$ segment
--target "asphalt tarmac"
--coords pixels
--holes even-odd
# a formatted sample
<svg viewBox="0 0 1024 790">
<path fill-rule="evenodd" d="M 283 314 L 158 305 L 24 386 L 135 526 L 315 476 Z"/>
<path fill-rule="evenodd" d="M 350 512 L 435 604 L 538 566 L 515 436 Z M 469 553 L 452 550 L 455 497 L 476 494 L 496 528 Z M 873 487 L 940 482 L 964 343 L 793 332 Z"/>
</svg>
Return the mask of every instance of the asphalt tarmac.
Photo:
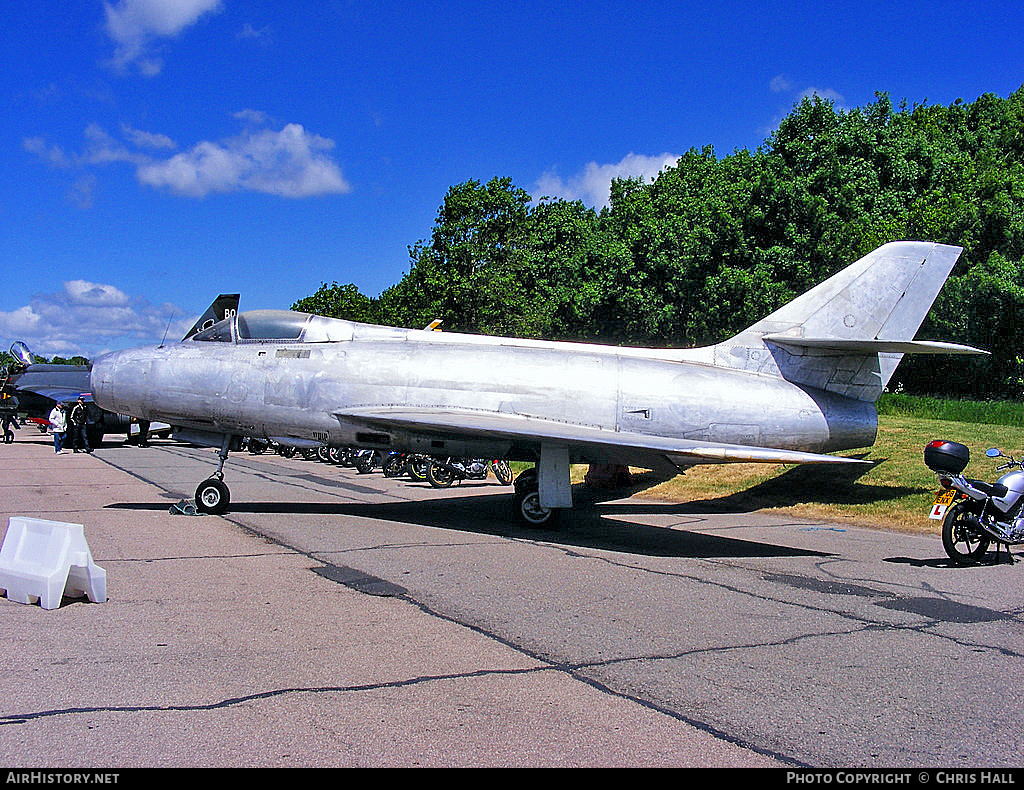
<svg viewBox="0 0 1024 790">
<path fill-rule="evenodd" d="M 22 429 L 15 444 L 0 446 L 0 530 L 12 515 L 82 523 L 95 562 L 107 571 L 108 601 L 67 598 L 53 611 L 0 598 L 0 626 L 6 658 L 0 665 L 0 764 L 27 767 L 471 766 L 476 767 L 788 767 L 1020 765 L 1024 752 L 1020 731 L 1021 565 L 950 569 L 937 539 L 630 500 L 602 502 L 575 513 L 561 532 L 522 530 L 507 519 L 507 491 L 492 482 L 443 492 L 294 458 L 233 454 L 226 470 L 234 505 L 225 517 L 181 515 L 176 508 L 215 467 L 215 453 L 166 441 L 144 449 L 113 444 L 90 454 L 54 453 L 49 439 Z"/>
</svg>

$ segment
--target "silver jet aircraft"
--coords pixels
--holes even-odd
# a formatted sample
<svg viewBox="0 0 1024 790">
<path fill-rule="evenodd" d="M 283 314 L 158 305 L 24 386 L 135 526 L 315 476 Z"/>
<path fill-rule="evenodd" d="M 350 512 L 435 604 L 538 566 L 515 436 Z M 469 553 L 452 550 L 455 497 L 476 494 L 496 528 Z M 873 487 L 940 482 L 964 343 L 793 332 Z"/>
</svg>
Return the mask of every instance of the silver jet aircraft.
<svg viewBox="0 0 1024 790">
<path fill-rule="evenodd" d="M 95 360 L 91 381 L 95 399 L 104 409 L 179 426 L 179 438 L 220 448 L 218 470 L 196 488 L 196 507 L 207 513 L 225 512 L 230 498 L 222 476 L 225 461 L 242 436 L 262 437 L 297 446 L 330 445 L 402 450 L 436 455 L 502 458 L 536 462 L 516 480 L 515 511 L 525 522 L 540 526 L 571 505 L 570 463 L 622 464 L 672 472 L 697 464 L 733 462 L 806 463 L 856 463 L 860 461 L 824 453 L 872 446 L 877 429 L 876 401 L 904 353 L 985 353 L 969 347 L 913 339 L 962 249 L 920 241 L 886 244 L 727 341 L 698 349 L 650 349 L 530 340 L 384 327 L 279 310 L 247 311 L 222 321 L 182 342 L 113 353 Z"/>
</svg>

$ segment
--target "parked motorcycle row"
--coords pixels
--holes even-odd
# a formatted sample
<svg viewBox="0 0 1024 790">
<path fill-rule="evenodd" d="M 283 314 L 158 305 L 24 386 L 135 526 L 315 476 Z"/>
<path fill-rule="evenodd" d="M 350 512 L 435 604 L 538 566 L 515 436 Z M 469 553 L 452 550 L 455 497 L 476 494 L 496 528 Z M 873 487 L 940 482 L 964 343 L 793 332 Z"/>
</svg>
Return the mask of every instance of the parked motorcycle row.
<svg viewBox="0 0 1024 790">
<path fill-rule="evenodd" d="M 378 469 L 385 477 L 395 478 L 404 476 L 415 482 L 426 482 L 435 488 L 447 488 L 464 480 L 484 480 L 492 473 L 501 485 L 512 485 L 513 475 L 507 462 L 502 459 L 474 459 L 455 457 L 445 457 L 387 451 L 327 446 L 299 448 L 262 439 L 251 438 L 245 440 L 244 446 L 251 454 L 261 454 L 271 451 L 289 459 L 297 454 L 308 460 L 354 468 L 359 474 L 368 474 Z"/>
</svg>

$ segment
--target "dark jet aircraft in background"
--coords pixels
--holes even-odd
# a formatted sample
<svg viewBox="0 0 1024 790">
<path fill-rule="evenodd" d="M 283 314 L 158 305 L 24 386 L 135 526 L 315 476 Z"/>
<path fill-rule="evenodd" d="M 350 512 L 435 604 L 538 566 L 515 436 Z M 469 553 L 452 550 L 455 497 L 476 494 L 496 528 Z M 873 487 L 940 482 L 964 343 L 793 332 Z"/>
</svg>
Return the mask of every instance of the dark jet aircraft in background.
<svg viewBox="0 0 1024 790">
<path fill-rule="evenodd" d="M 261 437 L 292 445 L 346 445 L 420 453 L 533 461 L 537 465 L 516 479 L 515 510 L 526 523 L 545 524 L 563 508 L 571 507 L 570 463 L 622 464 L 672 472 L 697 464 L 736 462 L 803 463 L 864 463 L 827 453 L 873 445 L 877 427 L 876 401 L 904 353 L 986 353 L 964 346 L 913 339 L 962 249 L 920 241 L 885 244 L 739 334 L 717 345 L 687 350 L 630 348 L 382 327 L 288 311 L 248 311 L 218 323 L 180 343 L 111 353 L 94 361 L 91 390 L 102 408 L 180 427 L 179 437 L 220 448 L 218 470 L 196 488 L 196 508 L 213 514 L 226 511 L 230 495 L 223 481 L 223 464 L 242 436 Z"/>
<path fill-rule="evenodd" d="M 15 341 L 9 351 L 15 362 L 0 374 L 0 396 L 5 400 L 17 400 L 19 411 L 43 430 L 48 424 L 48 416 L 56 402 L 69 403 L 83 396 L 89 410 L 92 422 L 88 430 L 89 446 L 98 446 L 105 434 L 121 433 L 129 436 L 132 416 L 102 409 L 93 403 L 90 377 L 91 365 L 67 365 L 34 363 L 32 353 L 23 341 Z M 220 294 L 183 338 L 187 339 L 218 322 L 232 317 L 237 313 L 239 294 Z"/>
</svg>

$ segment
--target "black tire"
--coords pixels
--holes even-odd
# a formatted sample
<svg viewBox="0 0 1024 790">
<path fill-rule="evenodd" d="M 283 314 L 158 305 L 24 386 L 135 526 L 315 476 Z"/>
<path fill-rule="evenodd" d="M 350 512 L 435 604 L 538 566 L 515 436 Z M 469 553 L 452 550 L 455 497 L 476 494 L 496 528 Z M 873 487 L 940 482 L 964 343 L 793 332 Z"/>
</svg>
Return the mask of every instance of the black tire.
<svg viewBox="0 0 1024 790">
<path fill-rule="evenodd" d="M 492 465 L 492 469 L 498 482 L 503 485 L 510 485 L 513 481 L 513 475 L 507 461 L 503 460 L 497 460 Z"/>
<path fill-rule="evenodd" d="M 526 526 L 533 528 L 551 528 L 558 523 L 560 511 L 557 509 L 550 509 L 544 508 L 540 505 L 539 492 L 536 488 L 528 487 L 523 487 L 513 495 L 513 506 L 517 519 Z"/>
<path fill-rule="evenodd" d="M 450 469 L 444 461 L 437 461 L 431 460 L 427 467 L 426 476 L 428 481 L 433 488 L 446 488 L 451 487 L 456 478 L 454 471 Z"/>
<path fill-rule="evenodd" d="M 8 430 L 3 433 L 3 442 L 7 444 L 13 443 L 15 438 L 13 431 Z"/>
<path fill-rule="evenodd" d="M 949 507 L 942 524 L 942 540 L 944 549 L 951 560 L 957 564 L 971 564 L 979 562 L 986 553 L 991 539 L 968 521 L 971 515 L 962 502 Z"/>
<path fill-rule="evenodd" d="M 297 449 L 293 446 L 280 446 L 276 449 L 279 455 L 285 458 L 290 458 L 294 457 Z"/>
<path fill-rule="evenodd" d="M 428 457 L 420 455 L 415 455 L 410 457 L 406 466 L 406 471 L 411 480 L 415 482 L 427 482 L 427 472 L 430 462 Z"/>
<path fill-rule="evenodd" d="M 382 468 L 383 475 L 388 478 L 394 478 L 400 476 L 404 471 L 406 464 L 406 457 L 401 454 L 389 454 L 385 459 Z"/>
<path fill-rule="evenodd" d="M 367 474 L 371 472 L 375 466 L 373 454 L 372 455 L 354 457 L 352 464 L 359 474 Z"/>
<path fill-rule="evenodd" d="M 518 475 L 515 479 L 513 485 L 516 492 L 524 491 L 532 487 L 535 491 L 539 484 L 539 477 L 536 467 L 529 467 Z"/>
<path fill-rule="evenodd" d="M 252 454 L 262 455 L 267 450 L 268 446 L 266 443 L 261 440 L 249 439 L 248 451 Z"/>
<path fill-rule="evenodd" d="M 200 512 L 215 515 L 220 515 L 227 511 L 230 500 L 229 490 L 223 482 L 215 478 L 210 478 L 200 483 L 195 492 L 196 509 Z"/>
</svg>

